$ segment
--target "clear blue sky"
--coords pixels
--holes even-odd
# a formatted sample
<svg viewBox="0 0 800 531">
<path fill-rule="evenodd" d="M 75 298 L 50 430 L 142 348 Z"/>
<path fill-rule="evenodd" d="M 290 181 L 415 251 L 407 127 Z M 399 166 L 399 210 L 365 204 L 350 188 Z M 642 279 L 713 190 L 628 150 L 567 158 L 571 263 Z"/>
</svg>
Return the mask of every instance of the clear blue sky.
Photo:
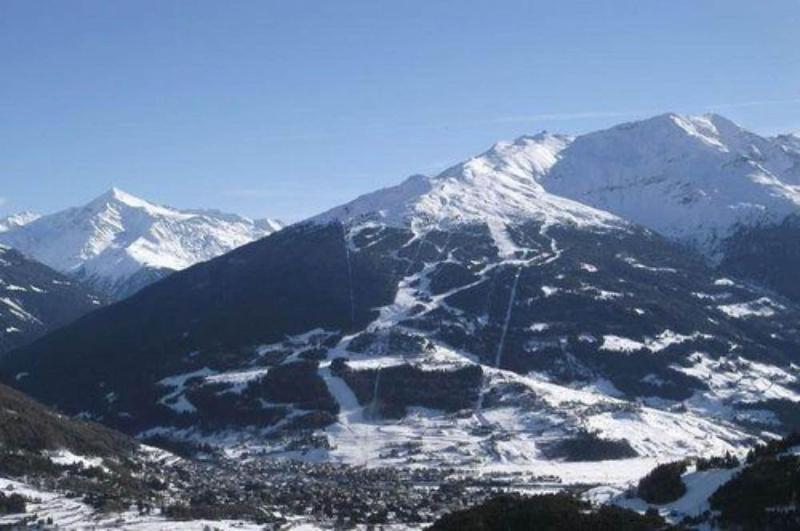
<svg viewBox="0 0 800 531">
<path fill-rule="evenodd" d="M 151 200 L 180 207 L 214 207 L 251 216 L 275 216 L 294 221 L 416 172 L 430 173 L 485 149 L 494 142 L 545 129 L 576 133 L 664 111 L 699 113 L 715 110 L 756 131 L 769 133 L 800 128 L 800 1 L 615 0 L 611 1 L 454 0 L 126 1 L 53 1 L 1 0 L 0 5 L 0 182 L 0 214 L 25 209 L 47 212 L 82 203 L 114 185 Z"/>
</svg>

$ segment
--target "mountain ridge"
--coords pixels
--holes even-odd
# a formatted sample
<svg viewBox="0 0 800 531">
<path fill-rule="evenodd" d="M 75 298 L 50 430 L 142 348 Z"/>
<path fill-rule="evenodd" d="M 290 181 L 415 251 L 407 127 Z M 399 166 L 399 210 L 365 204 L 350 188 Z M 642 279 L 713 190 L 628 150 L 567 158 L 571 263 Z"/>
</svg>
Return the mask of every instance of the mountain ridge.
<svg viewBox="0 0 800 531">
<path fill-rule="evenodd" d="M 668 113 L 575 136 L 546 133 L 520 136 L 513 141 L 500 141 L 484 153 L 457 164 L 432 177 L 414 175 L 398 185 L 362 196 L 309 219 L 313 221 L 352 220 L 370 214 L 395 225 L 416 217 L 417 224 L 430 225 L 449 219 L 458 222 L 490 214 L 501 220 L 534 214 L 524 203 L 553 202 L 549 214 L 539 208 L 541 216 L 564 220 L 572 212 L 573 222 L 610 215 L 649 228 L 679 242 L 689 244 L 715 262 L 722 260 L 724 240 L 741 228 L 777 224 L 790 215 L 800 212 L 800 149 L 793 149 L 795 135 L 762 137 L 717 114 L 695 116 Z M 478 192 L 465 193 L 458 188 L 465 183 Z M 600 211 L 592 216 L 588 208 Z"/>
<path fill-rule="evenodd" d="M 30 211 L 25 211 L 13 214 L 0 218 L 0 232 L 5 232 L 12 229 L 34 221 L 40 217 L 40 215 Z"/>
<path fill-rule="evenodd" d="M 66 324 L 102 305 L 104 299 L 87 288 L 42 264 L 29 259 L 16 250 L 0 245 L 0 355 L 9 350 L 24 345 L 48 332 Z"/>
<path fill-rule="evenodd" d="M 116 188 L 112 188 L 81 207 L 75 207 L 38 218 L 0 233 L 0 241 L 63 273 L 75 276 L 116 298 L 124 297 L 150 282 L 167 274 L 220 254 L 279 229 L 282 224 L 270 219 L 254 221 L 244 217 L 212 210 L 180 210 L 146 201 Z"/>
<path fill-rule="evenodd" d="M 721 241 L 732 234 L 737 227 L 779 222 L 800 209 L 799 173 L 800 159 L 795 153 L 782 149 L 775 140 L 761 137 L 718 115 L 687 116 L 668 113 L 648 119 L 624 124 L 579 136 L 561 153 L 561 158 L 542 179 L 543 186 L 551 191 L 614 213 L 677 240 L 689 243 L 711 258 L 718 258 Z"/>
</svg>

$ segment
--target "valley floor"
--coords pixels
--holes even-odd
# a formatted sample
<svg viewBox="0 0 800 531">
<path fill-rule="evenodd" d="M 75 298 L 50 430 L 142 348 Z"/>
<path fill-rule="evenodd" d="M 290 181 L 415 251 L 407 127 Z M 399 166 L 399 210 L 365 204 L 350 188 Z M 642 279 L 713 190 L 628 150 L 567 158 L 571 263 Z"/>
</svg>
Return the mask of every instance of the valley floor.
<svg viewBox="0 0 800 531">
<path fill-rule="evenodd" d="M 134 505 L 124 512 L 100 512 L 84 502 L 80 496 L 30 478 L 25 482 L 0 477 L 0 491 L 8 495 L 17 493 L 29 500 L 26 514 L 0 516 L 0 526 L 45 524 L 67 529 L 99 528 L 118 528 L 142 530 L 182 530 L 210 528 L 226 530 L 264 529 L 266 523 L 281 523 L 281 529 L 300 530 L 329 529 L 337 523 L 358 528 L 369 521 L 390 525 L 386 529 L 420 529 L 445 513 L 474 505 L 499 492 L 530 494 L 550 493 L 565 490 L 578 493 L 585 492 L 598 501 L 607 501 L 623 492 L 655 465 L 654 459 L 634 459 L 586 463 L 543 463 L 523 469 L 512 465 L 478 469 L 387 469 L 311 463 L 255 457 L 242 460 L 242 455 L 235 459 L 224 458 L 214 463 L 177 462 L 164 464 L 164 479 L 173 482 L 172 504 L 212 491 L 226 494 L 219 504 L 254 503 L 273 508 L 258 522 L 232 519 L 212 520 L 203 518 L 176 520 L 165 515 L 163 507 L 140 513 Z M 271 492 L 272 499 L 254 502 L 247 492 L 248 484 Z"/>
</svg>

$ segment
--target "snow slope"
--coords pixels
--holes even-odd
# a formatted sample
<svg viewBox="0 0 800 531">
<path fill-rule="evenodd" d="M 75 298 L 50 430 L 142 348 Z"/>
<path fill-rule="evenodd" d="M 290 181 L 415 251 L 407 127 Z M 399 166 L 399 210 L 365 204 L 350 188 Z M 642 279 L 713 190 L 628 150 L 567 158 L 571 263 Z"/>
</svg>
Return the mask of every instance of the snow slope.
<svg viewBox="0 0 800 531">
<path fill-rule="evenodd" d="M 540 181 L 547 190 L 611 212 L 674 239 L 693 244 L 712 257 L 718 252 L 720 241 L 737 227 L 780 221 L 790 214 L 800 212 L 800 143 L 792 134 L 771 139 L 758 136 L 717 115 L 687 116 L 664 114 L 643 121 L 628 123 L 580 136 L 560 153 L 560 159 Z"/>
<path fill-rule="evenodd" d="M 61 272 L 87 278 L 94 284 L 112 292 L 127 280 L 143 270 L 164 271 L 175 271 L 214 257 L 273 232 L 281 227 L 280 223 L 273 220 L 254 221 L 240 216 L 213 211 L 180 210 L 151 203 L 117 189 L 113 188 L 82 207 L 72 208 L 36 219 L 27 223 L 11 227 L 0 235 L 0 242 L 15 248 Z"/>
<path fill-rule="evenodd" d="M 505 232 L 509 225 L 534 220 L 547 226 L 562 223 L 599 229 L 625 226 L 624 222 L 613 215 L 547 192 L 537 181 L 552 168 L 571 139 L 565 136 L 542 133 L 535 136 L 520 138 L 513 142 L 500 142 L 484 153 L 450 168 L 435 177 L 415 175 L 398 185 L 361 196 L 353 201 L 312 218 L 311 222 L 322 224 L 337 220 L 351 226 L 378 224 L 392 226 L 409 227 L 418 234 L 434 229 L 446 230 L 455 226 L 473 223 L 487 224 L 501 253 L 510 254 L 516 250 Z"/>
<path fill-rule="evenodd" d="M 485 221 L 497 227 L 514 220 L 531 218 L 548 223 L 570 222 L 579 226 L 614 224 L 614 216 L 652 229 L 672 239 L 691 244 L 712 258 L 720 252 L 720 242 L 738 227 L 779 222 L 792 213 L 800 213 L 800 137 L 792 134 L 767 139 L 748 131 L 719 115 L 689 116 L 666 114 L 575 137 L 543 133 L 496 144 L 487 152 L 455 166 L 434 177 L 414 176 L 397 186 L 369 194 L 311 219 L 320 223 L 336 219 L 349 223 L 370 220 L 392 225 L 410 225 L 415 228 L 448 225 L 454 222 Z"/>
<path fill-rule="evenodd" d="M 742 470 L 742 466 L 731 469 L 713 469 L 698 471 L 692 466 L 681 476 L 686 488 L 686 493 L 675 501 L 656 506 L 660 514 L 670 522 L 677 523 L 687 517 L 692 518 L 697 517 L 710 510 L 709 499 L 714 492 Z M 637 482 L 633 481 L 627 485 L 604 486 L 591 489 L 583 495 L 586 499 L 595 503 L 604 504 L 611 504 L 643 513 L 652 506 L 632 493 Z M 706 524 L 700 529 L 714 529 L 717 527 L 710 527 Z"/>
</svg>

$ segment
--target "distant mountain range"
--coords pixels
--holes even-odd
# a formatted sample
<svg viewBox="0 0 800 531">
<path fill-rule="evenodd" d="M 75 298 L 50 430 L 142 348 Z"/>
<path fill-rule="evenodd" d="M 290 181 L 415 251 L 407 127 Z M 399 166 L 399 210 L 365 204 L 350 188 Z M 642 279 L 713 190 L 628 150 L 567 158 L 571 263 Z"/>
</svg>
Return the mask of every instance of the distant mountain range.
<svg viewBox="0 0 800 531">
<path fill-rule="evenodd" d="M 6 232 L 17 228 L 33 221 L 40 217 L 39 215 L 31 212 L 20 212 L 22 213 L 15 214 L 0 218 L 0 232 Z"/>
<path fill-rule="evenodd" d="M 0 359 L 0 370 L 9 383 L 66 412 L 84 415 L 141 437 L 158 436 L 218 446 L 257 449 L 270 455 L 363 464 L 475 467 L 486 471 L 502 465 L 535 469 L 572 461 L 622 459 L 630 461 L 736 451 L 767 433 L 781 433 L 800 426 L 800 292 L 792 281 L 800 264 L 797 216 L 800 212 L 800 157 L 795 136 L 763 138 L 715 115 L 696 117 L 668 114 L 573 138 L 545 133 L 503 143 L 436 176 L 415 176 L 223 254 L 220 241 L 231 242 L 230 222 L 252 237 L 257 223 L 227 221 L 226 238 L 186 239 L 176 226 L 217 226 L 203 215 L 187 219 L 114 191 L 81 208 L 0 234 L 0 241 L 35 242 L 23 234 L 54 234 L 77 218 L 111 227 L 124 218 L 127 231 L 72 230 L 67 234 L 100 234 L 84 254 L 51 235 L 38 258 L 85 277 L 112 283 L 143 270 L 182 269 L 200 256 L 209 260 L 175 273 L 112 306 L 104 307 Z M 578 468 L 562 467 L 564 481 L 577 481 Z"/>
<path fill-rule="evenodd" d="M 0 220 L 0 243 L 12 247 L 60 272 L 82 280 L 92 288 L 115 299 L 124 298 L 144 286 L 173 272 L 224 253 L 246 243 L 265 236 L 281 228 L 281 222 L 269 219 L 255 221 L 237 215 L 208 210 L 180 210 L 155 204 L 133 196 L 115 187 L 85 205 L 44 216 L 26 213 Z"/>
</svg>

